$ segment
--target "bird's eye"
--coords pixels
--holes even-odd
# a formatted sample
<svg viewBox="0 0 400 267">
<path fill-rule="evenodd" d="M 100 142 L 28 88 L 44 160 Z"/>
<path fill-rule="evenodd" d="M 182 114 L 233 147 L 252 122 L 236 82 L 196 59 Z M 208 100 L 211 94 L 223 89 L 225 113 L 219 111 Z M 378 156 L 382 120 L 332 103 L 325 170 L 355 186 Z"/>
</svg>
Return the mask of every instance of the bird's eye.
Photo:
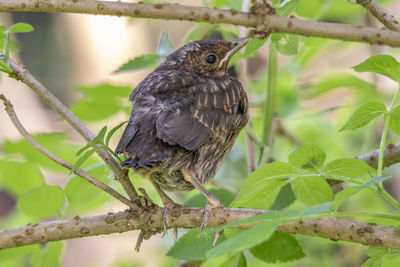
<svg viewBox="0 0 400 267">
<path fill-rule="evenodd" d="M 208 54 L 205 59 L 207 63 L 212 64 L 214 64 L 215 63 L 217 58 L 216 55 L 212 54 Z"/>
</svg>

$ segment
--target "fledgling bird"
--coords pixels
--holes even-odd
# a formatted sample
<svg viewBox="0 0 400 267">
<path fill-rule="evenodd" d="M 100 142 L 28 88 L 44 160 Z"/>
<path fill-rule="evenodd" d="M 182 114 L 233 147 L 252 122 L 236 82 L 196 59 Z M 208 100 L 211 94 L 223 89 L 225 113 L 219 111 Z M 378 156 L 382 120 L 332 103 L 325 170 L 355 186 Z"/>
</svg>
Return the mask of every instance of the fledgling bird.
<svg viewBox="0 0 400 267">
<path fill-rule="evenodd" d="M 204 40 L 188 43 L 171 54 L 133 90 L 130 96 L 133 106 L 130 118 L 127 126 L 116 149 L 116 153 L 124 153 L 126 157 L 125 161 L 120 164 L 124 167 L 132 168 L 137 172 L 150 180 L 158 192 L 166 208 L 176 205 L 163 191 L 189 191 L 196 188 L 207 198 L 207 204 L 204 212 L 201 229 L 206 225 L 210 213 L 213 208 L 223 207 L 219 200 L 202 185 L 211 180 L 222 163 L 224 158 L 231 149 L 236 138 L 243 127 L 248 123 L 248 99 L 246 93 L 237 79 L 227 74 L 227 67 L 230 57 L 247 44 L 249 38 L 240 38 L 232 41 L 216 40 Z M 164 228 L 166 222 L 164 217 Z"/>
</svg>

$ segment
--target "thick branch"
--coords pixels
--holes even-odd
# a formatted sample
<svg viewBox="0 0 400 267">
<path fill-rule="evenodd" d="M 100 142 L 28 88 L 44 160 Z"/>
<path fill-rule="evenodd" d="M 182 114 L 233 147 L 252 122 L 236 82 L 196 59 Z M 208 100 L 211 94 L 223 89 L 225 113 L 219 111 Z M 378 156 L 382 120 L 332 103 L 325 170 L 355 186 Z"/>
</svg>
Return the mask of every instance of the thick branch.
<svg viewBox="0 0 400 267">
<path fill-rule="evenodd" d="M 400 33 L 386 30 L 382 30 L 360 26 L 351 26 L 334 23 L 319 22 L 294 18 L 283 17 L 275 15 L 265 15 L 262 19 L 251 13 L 228 10 L 221 10 L 212 8 L 188 6 L 172 4 L 153 4 L 101 1 L 56 0 L 51 1 L 45 0 L 0 0 L 0 12 L 37 12 L 70 13 L 97 14 L 119 16 L 128 16 L 136 18 L 150 18 L 194 21 L 198 22 L 219 23 L 238 25 L 249 27 L 256 27 L 262 24 L 266 25 L 272 32 L 279 32 L 326 38 L 386 45 L 396 47 L 400 47 Z"/>
<path fill-rule="evenodd" d="M 373 0 L 356 0 L 357 3 L 361 5 L 365 8 L 375 17 L 384 25 L 389 29 L 395 31 L 400 31 L 400 26 L 399 22 L 395 19 L 393 15 L 392 15 L 376 2 Z"/>
<path fill-rule="evenodd" d="M 400 143 L 395 143 L 397 144 L 389 144 L 389 145 L 385 147 L 384 152 L 383 167 L 386 167 L 400 162 Z M 376 168 L 378 163 L 379 149 L 376 150 L 368 153 L 357 157 L 357 159 L 365 161 L 366 163 L 372 167 Z"/>
<path fill-rule="evenodd" d="M 70 170 L 73 168 L 73 165 L 61 159 L 49 151 L 38 143 L 26 130 L 21 123 L 17 116 L 11 103 L 4 95 L 0 94 L 0 98 L 3 102 L 7 113 L 10 119 L 20 134 L 34 147 L 40 152 L 53 161 L 58 164 Z M 79 168 L 74 173 L 79 176 L 106 192 L 129 207 L 135 209 L 137 208 L 136 204 L 132 202 L 113 189 L 107 185 L 98 180 L 88 173 L 83 170 Z"/>
<path fill-rule="evenodd" d="M 29 86 L 34 92 L 54 110 L 76 130 L 85 140 L 90 141 L 95 137 L 93 133 L 56 97 L 33 76 L 27 71 L 25 67 L 10 60 L 10 65 L 17 79 Z M 113 157 L 104 149 L 97 152 L 98 154 L 111 169 L 117 179 L 121 184 L 131 200 L 135 200 L 138 196 L 126 172 L 124 172 Z"/>
<path fill-rule="evenodd" d="M 109 213 L 105 215 L 83 218 L 75 218 L 71 220 L 64 220 L 42 223 L 33 225 L 29 224 L 23 227 L 0 231 L 0 249 L 15 247 L 32 244 L 82 237 L 123 232 L 140 229 L 154 233 L 161 232 L 163 228 L 163 209 L 155 207 L 140 213 L 133 213 L 129 211 L 121 212 L 115 214 Z M 382 246 L 393 249 L 400 249 L 400 240 L 398 231 L 394 228 L 374 225 L 335 218 L 324 218 L 285 224 L 278 227 L 277 231 L 321 237 L 333 240 L 342 240 L 359 243 L 366 245 Z M 199 227 L 201 223 L 202 213 L 202 209 L 182 207 L 172 208 L 167 225 L 168 228 L 190 228 Z M 213 227 L 257 215 L 266 211 L 242 209 L 214 209 L 208 221 L 208 226 Z"/>
</svg>

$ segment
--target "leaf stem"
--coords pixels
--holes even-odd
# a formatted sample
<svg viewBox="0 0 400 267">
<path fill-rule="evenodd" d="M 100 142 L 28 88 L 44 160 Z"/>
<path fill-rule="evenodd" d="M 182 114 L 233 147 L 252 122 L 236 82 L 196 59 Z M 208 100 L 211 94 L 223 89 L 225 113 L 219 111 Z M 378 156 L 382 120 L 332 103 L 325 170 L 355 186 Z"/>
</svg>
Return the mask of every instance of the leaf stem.
<svg viewBox="0 0 400 267">
<path fill-rule="evenodd" d="M 276 85 L 277 79 L 277 50 L 274 44 L 270 40 L 269 50 L 267 82 L 266 94 L 265 103 L 264 120 L 262 138 L 262 142 L 263 146 L 261 146 L 259 158 L 258 163 L 259 166 L 264 163 L 267 159 L 268 153 L 266 153 L 266 149 L 269 145 L 270 141 L 273 117 L 275 109 L 274 109 Z"/>
<path fill-rule="evenodd" d="M 387 136 L 389 127 L 389 123 L 391 115 L 391 112 L 394 107 L 398 101 L 400 97 L 400 87 L 399 87 L 396 92 L 393 98 L 388 112 L 385 114 L 384 119 L 384 128 L 382 133 L 379 151 L 378 163 L 377 172 L 378 176 L 382 176 L 383 170 L 384 146 L 385 147 L 387 140 Z M 379 182 L 377 186 L 379 191 L 386 200 L 387 200 L 393 205 L 398 208 L 400 208 L 400 203 L 394 198 L 385 190 L 382 182 Z"/>
</svg>

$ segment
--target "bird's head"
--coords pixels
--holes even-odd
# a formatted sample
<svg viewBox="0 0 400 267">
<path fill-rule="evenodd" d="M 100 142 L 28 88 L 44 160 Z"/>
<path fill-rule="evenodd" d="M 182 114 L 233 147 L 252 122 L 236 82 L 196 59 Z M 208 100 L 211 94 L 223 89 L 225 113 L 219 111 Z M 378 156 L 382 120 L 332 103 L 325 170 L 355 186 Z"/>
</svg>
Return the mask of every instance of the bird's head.
<svg viewBox="0 0 400 267">
<path fill-rule="evenodd" d="M 162 65 L 162 67 L 184 69 L 185 71 L 189 71 L 209 77 L 214 76 L 222 76 L 226 74 L 226 68 L 231 57 L 244 46 L 249 42 L 249 38 L 245 37 L 230 41 L 220 40 L 205 40 L 195 41 L 187 44 L 178 49 L 167 57 Z"/>
</svg>

